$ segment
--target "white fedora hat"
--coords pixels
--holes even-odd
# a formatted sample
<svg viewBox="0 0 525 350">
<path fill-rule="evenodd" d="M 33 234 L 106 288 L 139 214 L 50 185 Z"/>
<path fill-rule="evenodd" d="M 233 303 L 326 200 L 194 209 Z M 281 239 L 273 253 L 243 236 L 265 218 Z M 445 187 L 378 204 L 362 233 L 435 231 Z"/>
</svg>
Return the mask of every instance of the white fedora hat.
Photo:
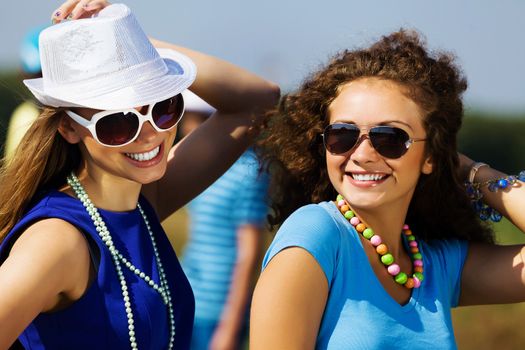
<svg viewBox="0 0 525 350">
<path fill-rule="evenodd" d="M 147 105 L 170 97 L 182 92 L 192 84 L 196 75 L 196 67 L 188 57 L 176 51 L 168 49 L 155 49 L 150 42 L 129 8 L 122 4 L 114 4 L 102 10 L 97 17 L 64 22 L 50 27 L 41 32 L 39 42 L 43 78 L 23 80 L 25 84 L 40 102 L 46 105 L 56 107 L 85 107 L 104 110 L 110 110 Z"/>
</svg>

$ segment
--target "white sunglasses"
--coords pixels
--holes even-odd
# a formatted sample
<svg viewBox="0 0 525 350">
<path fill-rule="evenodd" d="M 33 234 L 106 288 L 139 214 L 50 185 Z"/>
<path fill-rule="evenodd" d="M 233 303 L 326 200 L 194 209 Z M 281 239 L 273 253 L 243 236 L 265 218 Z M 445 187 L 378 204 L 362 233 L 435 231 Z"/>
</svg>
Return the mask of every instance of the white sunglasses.
<svg viewBox="0 0 525 350">
<path fill-rule="evenodd" d="M 142 128 L 143 124 L 147 121 L 159 132 L 167 131 L 175 127 L 180 120 L 184 112 L 184 100 L 181 93 L 175 96 L 155 103 L 148 106 L 147 113 L 144 115 L 134 109 L 112 110 L 107 110 L 95 113 L 90 121 L 70 110 L 65 110 L 66 114 L 79 124 L 88 129 L 97 142 L 105 146 L 112 147 L 117 147 L 126 145 L 136 140 Z"/>
</svg>

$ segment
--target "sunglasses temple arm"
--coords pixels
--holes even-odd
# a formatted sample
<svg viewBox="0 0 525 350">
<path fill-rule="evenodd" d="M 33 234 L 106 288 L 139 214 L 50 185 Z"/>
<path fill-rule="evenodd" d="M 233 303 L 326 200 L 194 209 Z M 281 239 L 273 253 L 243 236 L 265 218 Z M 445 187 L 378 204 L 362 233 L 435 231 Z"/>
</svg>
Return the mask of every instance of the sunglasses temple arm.
<svg viewBox="0 0 525 350">
<path fill-rule="evenodd" d="M 426 138 L 419 138 L 415 139 L 410 139 L 405 142 L 405 146 L 407 149 L 415 142 L 426 141 Z"/>
<path fill-rule="evenodd" d="M 82 126 L 86 128 L 88 128 L 91 124 L 92 123 L 74 112 L 70 110 L 67 110 L 64 112 L 76 122 Z"/>
</svg>

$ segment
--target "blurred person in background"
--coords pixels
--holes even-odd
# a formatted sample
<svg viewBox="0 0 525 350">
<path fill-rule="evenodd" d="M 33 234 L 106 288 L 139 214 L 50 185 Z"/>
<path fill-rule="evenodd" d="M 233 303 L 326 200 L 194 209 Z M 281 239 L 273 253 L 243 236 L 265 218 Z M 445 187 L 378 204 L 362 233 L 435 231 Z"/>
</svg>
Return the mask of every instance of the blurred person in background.
<svg viewBox="0 0 525 350">
<path fill-rule="evenodd" d="M 266 109 L 275 104 L 280 91 L 276 85 L 226 61 L 185 48 L 148 38 L 130 9 L 123 4 L 110 5 L 104 0 L 68 0 L 52 14 L 56 24 L 41 32 L 40 47 L 43 77 L 23 81 L 45 108 L 25 134 L 11 159 L 0 167 L 0 349 L 6 349 L 18 337 L 24 346 L 33 349 L 189 349 L 194 316 L 194 298 L 191 288 L 160 222 L 194 198 L 224 173 L 246 149 L 253 139 Z M 184 112 L 184 100 L 181 93 L 191 86 L 192 90 L 212 104 L 218 111 L 190 135 L 173 147 L 177 126 Z"/>
<path fill-rule="evenodd" d="M 4 149 L 4 156 L 8 159 L 12 156 L 16 147 L 31 124 L 38 116 L 40 112 L 33 99 L 29 99 L 22 102 L 13 112 L 9 120 Z M 41 77 L 41 68 L 38 42 L 40 33 L 46 26 L 39 26 L 29 30 L 24 37 L 20 46 L 20 53 L 21 70 L 23 79 L 31 79 Z"/>
<path fill-rule="evenodd" d="M 265 230 L 263 228 L 268 210 L 267 199 L 268 175 L 259 171 L 260 167 L 257 157 L 252 150 L 247 150 L 232 166 L 227 172 L 187 205 L 190 220 L 189 241 L 184 254 L 182 265 L 194 292 L 196 308 L 191 349 L 196 350 L 240 349 L 246 339 L 249 304 L 252 295 L 254 278 L 258 269 L 257 264 Z M 182 137 L 186 136 L 207 119 L 216 110 L 189 90 L 184 95 L 186 106 L 185 116 L 181 123 L 180 129 Z M 198 145 L 194 152 L 200 152 Z"/>
</svg>

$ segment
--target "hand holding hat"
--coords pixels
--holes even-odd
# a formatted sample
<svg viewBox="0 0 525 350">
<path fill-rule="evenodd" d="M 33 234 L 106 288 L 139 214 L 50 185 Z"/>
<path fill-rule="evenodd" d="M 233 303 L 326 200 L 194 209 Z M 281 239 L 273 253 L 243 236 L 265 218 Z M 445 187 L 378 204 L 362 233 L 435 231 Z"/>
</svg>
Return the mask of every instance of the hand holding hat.
<svg viewBox="0 0 525 350">
<path fill-rule="evenodd" d="M 109 1 L 101 0 L 68 0 L 55 10 L 52 14 L 51 20 L 53 24 L 59 23 L 65 20 L 87 18 L 91 17 L 95 14 L 99 12 L 104 8 L 110 5 Z"/>
</svg>

